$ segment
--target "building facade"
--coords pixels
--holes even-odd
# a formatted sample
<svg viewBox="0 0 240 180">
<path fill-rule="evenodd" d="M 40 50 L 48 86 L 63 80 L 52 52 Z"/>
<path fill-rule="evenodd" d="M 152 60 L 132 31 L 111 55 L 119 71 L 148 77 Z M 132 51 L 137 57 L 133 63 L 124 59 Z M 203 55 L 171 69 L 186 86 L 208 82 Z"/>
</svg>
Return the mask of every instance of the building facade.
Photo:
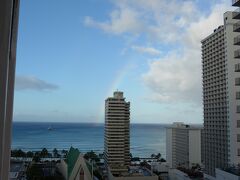
<svg viewBox="0 0 240 180">
<path fill-rule="evenodd" d="M 114 93 L 113 97 L 110 97 L 105 100 L 105 124 L 104 155 L 105 165 L 108 170 L 115 176 L 122 176 L 128 172 L 128 167 L 130 163 L 130 134 L 129 136 L 130 130 L 130 102 L 126 102 L 122 92 L 118 91 Z"/>
<path fill-rule="evenodd" d="M 1 0 L 0 3 L 0 85 L 1 83 L 0 90 L 0 179 L 2 180 L 9 179 L 10 162 L 11 148 L 11 137 L 12 123 L 13 109 L 14 89 L 16 57 L 17 40 L 18 28 L 19 6 L 20 0 Z"/>
<path fill-rule="evenodd" d="M 201 133 L 202 127 L 195 127 L 183 124 L 184 123 L 173 123 L 173 125 L 167 128 L 166 133 L 166 158 L 170 168 L 184 167 L 189 168 L 196 165 L 201 165 Z"/>
<path fill-rule="evenodd" d="M 240 96 L 240 60 L 239 62 L 240 54 L 240 38 L 239 34 L 240 30 L 240 25 L 235 17 L 240 14 L 236 12 L 226 12 L 224 15 L 224 25 L 219 27 L 209 36 L 202 40 L 202 58 L 203 80 L 203 94 L 204 116 L 203 147 L 203 162 L 206 175 L 215 176 L 215 168 L 226 168 L 232 164 L 238 164 L 240 161 Z"/>
</svg>

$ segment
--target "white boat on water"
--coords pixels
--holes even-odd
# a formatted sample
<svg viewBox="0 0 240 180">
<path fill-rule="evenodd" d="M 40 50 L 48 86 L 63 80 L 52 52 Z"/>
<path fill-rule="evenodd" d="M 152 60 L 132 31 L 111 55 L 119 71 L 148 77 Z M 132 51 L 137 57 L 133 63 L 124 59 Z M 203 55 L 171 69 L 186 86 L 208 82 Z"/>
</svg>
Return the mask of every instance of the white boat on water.
<svg viewBox="0 0 240 180">
<path fill-rule="evenodd" d="M 48 129 L 48 131 L 52 131 L 53 130 L 52 126 L 49 126 Z"/>
</svg>

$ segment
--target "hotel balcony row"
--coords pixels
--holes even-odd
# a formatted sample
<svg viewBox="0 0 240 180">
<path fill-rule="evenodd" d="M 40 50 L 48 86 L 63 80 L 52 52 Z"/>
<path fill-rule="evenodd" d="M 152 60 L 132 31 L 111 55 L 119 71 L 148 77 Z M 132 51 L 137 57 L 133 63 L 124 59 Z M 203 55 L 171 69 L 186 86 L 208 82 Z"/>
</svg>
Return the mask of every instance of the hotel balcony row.
<svg viewBox="0 0 240 180">
<path fill-rule="evenodd" d="M 238 8 L 238 9 L 232 12 L 232 18 L 235 19 L 240 19 L 240 8 Z"/>
<path fill-rule="evenodd" d="M 233 24 L 233 31 L 236 32 L 240 32 L 240 22 L 236 22 L 238 23 Z"/>
<path fill-rule="evenodd" d="M 240 58 L 240 50 L 236 50 L 234 53 L 234 58 Z"/>
<path fill-rule="evenodd" d="M 240 7 L 240 0 L 232 0 L 232 6 L 235 6 Z"/>
<path fill-rule="evenodd" d="M 234 45 L 240 45 L 240 35 L 236 37 L 234 39 Z"/>
</svg>

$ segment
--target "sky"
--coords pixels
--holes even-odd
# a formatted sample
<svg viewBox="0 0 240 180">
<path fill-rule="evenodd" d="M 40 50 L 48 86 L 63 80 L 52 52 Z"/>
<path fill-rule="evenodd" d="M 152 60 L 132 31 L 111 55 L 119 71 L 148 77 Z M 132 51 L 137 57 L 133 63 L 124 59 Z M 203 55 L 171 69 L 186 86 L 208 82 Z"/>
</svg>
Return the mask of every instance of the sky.
<svg viewBox="0 0 240 180">
<path fill-rule="evenodd" d="M 100 123 L 104 122 L 104 100 L 118 90 L 123 91 L 127 101 L 131 101 L 131 123 L 170 123 L 174 122 L 197 123 L 203 123 L 202 104 L 201 53 L 201 40 L 213 32 L 213 30 L 223 23 L 223 13 L 232 9 L 230 0 L 113 0 L 89 0 L 85 1 L 73 0 L 43 0 L 39 1 L 21 1 L 20 11 L 17 58 L 14 111 L 14 121 L 57 122 L 79 122 Z"/>
</svg>

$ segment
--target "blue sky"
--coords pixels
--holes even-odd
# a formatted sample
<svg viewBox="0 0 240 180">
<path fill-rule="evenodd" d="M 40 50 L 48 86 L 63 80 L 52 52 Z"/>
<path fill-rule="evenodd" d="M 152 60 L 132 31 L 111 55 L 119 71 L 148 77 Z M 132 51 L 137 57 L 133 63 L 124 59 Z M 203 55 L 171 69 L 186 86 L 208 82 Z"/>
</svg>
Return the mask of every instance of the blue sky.
<svg viewBox="0 0 240 180">
<path fill-rule="evenodd" d="M 131 101 L 131 121 L 135 123 L 170 123 L 176 121 L 183 121 L 187 123 L 202 123 L 201 82 L 201 61 L 200 40 L 209 34 L 215 28 L 222 23 L 222 16 L 225 11 L 232 8 L 230 0 L 216 1 L 201 0 L 190 1 L 184 0 L 180 1 L 172 0 L 106 0 L 102 1 L 96 0 L 81 1 L 75 0 L 68 1 L 64 0 L 43 0 L 41 1 L 21 1 L 17 61 L 14 121 L 49 121 L 72 122 L 91 122 L 95 123 L 104 121 L 104 101 L 107 97 L 112 95 L 113 91 L 118 89 L 124 91 L 127 100 Z"/>
</svg>

